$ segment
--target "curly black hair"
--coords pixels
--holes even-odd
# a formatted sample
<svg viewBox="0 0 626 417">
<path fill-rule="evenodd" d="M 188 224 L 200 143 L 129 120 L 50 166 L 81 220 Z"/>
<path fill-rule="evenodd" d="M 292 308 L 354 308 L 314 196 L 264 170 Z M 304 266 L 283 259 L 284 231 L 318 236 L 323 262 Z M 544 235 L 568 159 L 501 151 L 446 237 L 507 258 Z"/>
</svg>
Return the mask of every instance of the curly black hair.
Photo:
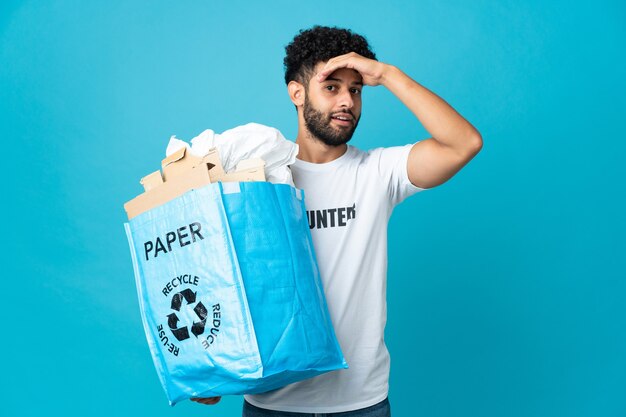
<svg viewBox="0 0 626 417">
<path fill-rule="evenodd" d="M 306 86 L 313 75 L 313 69 L 318 62 L 325 62 L 336 56 L 352 52 L 371 59 L 377 58 L 364 37 L 347 29 L 317 25 L 307 30 L 300 30 L 291 43 L 285 47 L 286 55 L 283 62 L 285 69 L 285 82 L 296 81 Z"/>
</svg>

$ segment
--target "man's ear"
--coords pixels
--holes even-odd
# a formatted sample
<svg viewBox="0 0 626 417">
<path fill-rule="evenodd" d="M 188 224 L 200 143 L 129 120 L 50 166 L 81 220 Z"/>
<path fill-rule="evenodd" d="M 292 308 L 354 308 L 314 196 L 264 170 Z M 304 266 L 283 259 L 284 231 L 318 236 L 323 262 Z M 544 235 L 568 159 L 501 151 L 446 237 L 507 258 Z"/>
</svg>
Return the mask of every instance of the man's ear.
<svg viewBox="0 0 626 417">
<path fill-rule="evenodd" d="M 305 95 L 305 89 L 303 85 L 296 81 L 291 80 L 288 85 L 288 91 L 290 98 L 294 105 L 298 107 L 304 105 Z"/>
</svg>

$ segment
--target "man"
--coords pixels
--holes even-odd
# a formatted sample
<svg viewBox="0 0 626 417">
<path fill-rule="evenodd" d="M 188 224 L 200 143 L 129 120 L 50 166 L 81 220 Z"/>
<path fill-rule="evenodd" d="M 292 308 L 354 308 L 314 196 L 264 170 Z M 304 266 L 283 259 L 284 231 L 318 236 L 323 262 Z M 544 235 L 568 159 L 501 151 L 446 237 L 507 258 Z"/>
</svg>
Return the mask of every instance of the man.
<svg viewBox="0 0 626 417">
<path fill-rule="evenodd" d="M 291 166 L 296 186 L 305 190 L 308 217 L 327 302 L 334 328 L 349 369 L 334 371 L 263 394 L 245 396 L 243 415 L 248 417 L 312 415 L 342 413 L 341 416 L 391 416 L 388 399 L 389 355 L 383 339 L 386 315 L 387 224 L 393 208 L 408 196 L 444 183 L 472 159 L 482 148 L 482 140 L 478 131 L 443 100 L 413 80 L 396 67 L 377 61 L 365 38 L 345 29 L 316 26 L 299 33 L 286 48 L 285 77 L 290 98 L 298 113 L 298 131 L 296 142 L 299 146 L 298 160 Z M 433 137 L 413 144 L 363 151 L 348 145 L 361 117 L 363 86 L 385 86 L 409 108 Z M 195 400 L 209 405 L 220 401 L 217 397 Z"/>
</svg>

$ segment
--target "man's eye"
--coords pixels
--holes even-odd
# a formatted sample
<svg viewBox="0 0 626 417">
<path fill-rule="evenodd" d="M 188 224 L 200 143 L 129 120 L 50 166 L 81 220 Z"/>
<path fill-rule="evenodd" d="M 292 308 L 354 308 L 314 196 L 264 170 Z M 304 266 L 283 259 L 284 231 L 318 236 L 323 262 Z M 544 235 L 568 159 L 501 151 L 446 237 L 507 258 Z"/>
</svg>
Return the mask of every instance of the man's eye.
<svg viewBox="0 0 626 417">
<path fill-rule="evenodd" d="M 355 94 L 361 94 L 361 90 L 354 88 L 356 89 L 352 89 L 352 92 Z"/>
<path fill-rule="evenodd" d="M 330 90 L 335 88 L 335 86 L 331 85 L 329 85 L 325 87 L 327 90 L 332 91 Z"/>
</svg>

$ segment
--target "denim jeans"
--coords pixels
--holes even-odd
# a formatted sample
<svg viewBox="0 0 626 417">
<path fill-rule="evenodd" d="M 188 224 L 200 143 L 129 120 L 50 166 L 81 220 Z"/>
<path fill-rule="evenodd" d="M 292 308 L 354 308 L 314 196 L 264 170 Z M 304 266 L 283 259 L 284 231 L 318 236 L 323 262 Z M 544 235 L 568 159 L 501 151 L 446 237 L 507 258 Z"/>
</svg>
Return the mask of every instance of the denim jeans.
<svg viewBox="0 0 626 417">
<path fill-rule="evenodd" d="M 269 410 L 257 407 L 244 400 L 242 417 L 390 417 L 391 415 L 389 402 L 387 398 L 386 399 L 372 406 L 356 410 L 346 412 L 330 413 L 306 413 L 288 412 Z"/>
</svg>

